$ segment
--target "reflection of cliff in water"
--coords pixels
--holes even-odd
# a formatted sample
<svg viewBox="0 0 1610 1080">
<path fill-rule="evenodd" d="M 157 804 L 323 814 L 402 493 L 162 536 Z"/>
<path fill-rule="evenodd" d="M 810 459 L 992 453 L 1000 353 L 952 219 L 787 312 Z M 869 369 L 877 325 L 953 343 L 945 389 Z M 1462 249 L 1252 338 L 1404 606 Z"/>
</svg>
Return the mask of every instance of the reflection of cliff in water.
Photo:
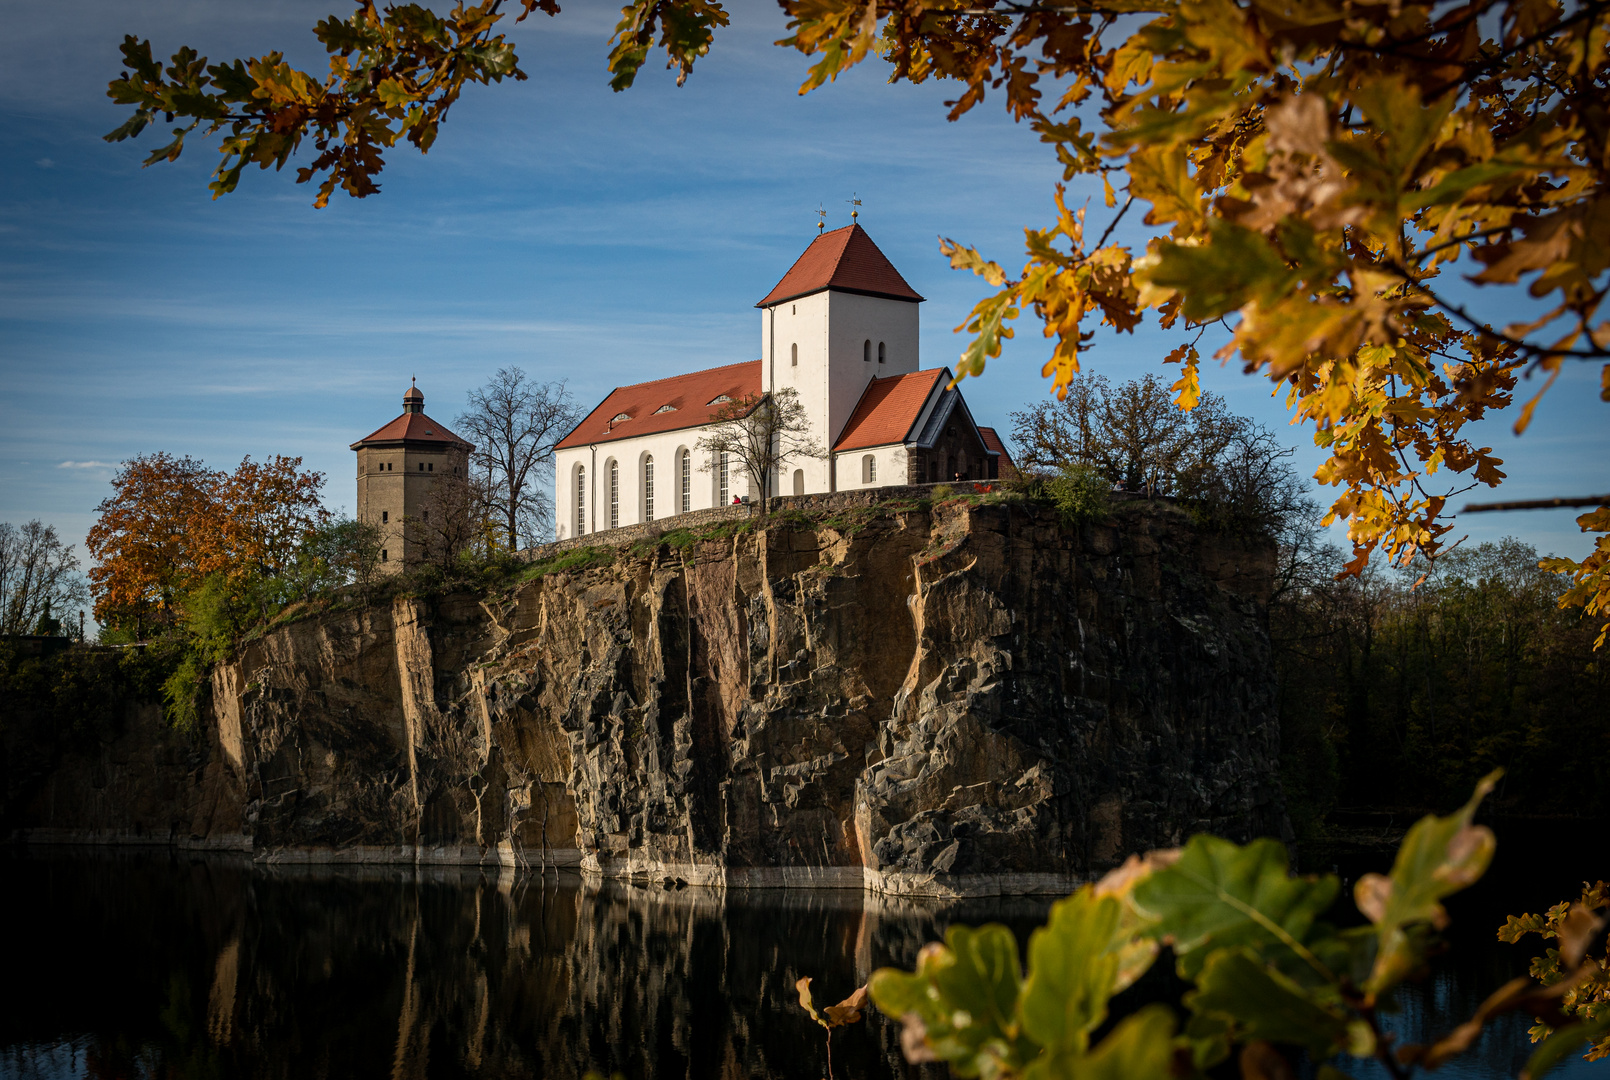
<svg viewBox="0 0 1610 1080">
<path fill-rule="evenodd" d="M 265 868 L 241 861 L 107 853 L 20 856 L 0 855 L 10 912 L 6 954 L 10 1008 L 0 1011 L 0 1080 L 245 1077 L 254 1080 L 579 1077 L 591 1069 L 645 1078 L 823 1077 L 822 1034 L 797 1006 L 794 980 L 811 974 L 818 999 L 835 1000 L 884 964 L 906 965 L 951 922 L 1005 921 L 1023 940 L 1044 918 L 1046 905 L 1032 900 L 886 901 L 855 891 L 785 890 L 727 892 L 615 882 L 598 889 L 578 880 L 452 868 Z M 1525 969 L 1528 952 L 1497 944 L 1492 933 L 1506 911 L 1537 910 L 1539 897 L 1565 895 L 1557 881 L 1517 890 L 1500 886 L 1536 881 L 1502 846 L 1496 874 L 1450 903 L 1456 949 L 1437 963 L 1433 980 L 1407 988 L 1388 1026 L 1406 1041 L 1424 1041 L 1468 1017 L 1486 993 Z M 834 1036 L 835 1076 L 852 1079 L 947 1074 L 931 1066 L 918 1071 L 900 1059 L 894 1026 L 875 1014 Z M 1527 1055 L 1526 1018 L 1513 1014 L 1488 1027 L 1472 1054 L 1439 1070 L 1441 1080 L 1514 1076 Z M 1177 1002 L 1183 989 L 1165 962 L 1113 1004 L 1117 1016 L 1150 999 Z M 1364 1080 L 1385 1076 L 1351 1060 L 1346 1071 Z M 1573 1059 L 1558 1074 L 1565 1080 L 1593 1067 Z"/>
<path fill-rule="evenodd" d="M 10 859 L 3 865 L 34 987 L 0 1022 L 0 1075 L 123 1077 L 579 1077 L 590 1068 L 637 1077 L 822 1076 L 821 1033 L 798 1008 L 793 982 L 811 974 L 820 998 L 846 994 L 879 965 L 913 963 L 917 950 L 955 918 L 976 922 L 1016 913 L 1020 931 L 1043 919 L 1044 904 L 881 903 L 856 891 L 727 893 L 620 883 L 594 889 L 575 878 L 485 875 L 473 870 L 263 871 L 243 862 L 94 857 Z M 834 1037 L 835 1072 L 842 1076 L 913 1075 L 898 1055 L 893 1026 L 875 1016 Z"/>
</svg>

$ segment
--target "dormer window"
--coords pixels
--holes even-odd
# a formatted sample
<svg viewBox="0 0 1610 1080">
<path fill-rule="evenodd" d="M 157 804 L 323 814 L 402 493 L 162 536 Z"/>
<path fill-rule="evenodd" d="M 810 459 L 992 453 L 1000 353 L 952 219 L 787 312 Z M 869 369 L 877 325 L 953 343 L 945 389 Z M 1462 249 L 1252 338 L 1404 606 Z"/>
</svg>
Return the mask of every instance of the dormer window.
<svg viewBox="0 0 1610 1080">
<path fill-rule="evenodd" d="M 665 404 L 655 411 L 655 415 L 677 411 L 677 407 L 670 404 Z"/>
<path fill-rule="evenodd" d="M 631 419 L 630 413 L 622 412 L 612 418 L 611 423 L 623 422 Z"/>
<path fill-rule="evenodd" d="M 722 394 L 711 400 L 708 404 L 713 406 L 725 403 L 731 400 L 730 396 L 726 394 Z"/>
</svg>

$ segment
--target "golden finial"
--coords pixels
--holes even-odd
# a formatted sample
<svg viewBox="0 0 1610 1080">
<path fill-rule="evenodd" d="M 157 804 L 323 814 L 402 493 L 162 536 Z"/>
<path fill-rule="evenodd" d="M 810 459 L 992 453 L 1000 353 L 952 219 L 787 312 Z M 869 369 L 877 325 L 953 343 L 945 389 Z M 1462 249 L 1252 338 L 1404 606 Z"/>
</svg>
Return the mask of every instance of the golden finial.
<svg viewBox="0 0 1610 1080">
<path fill-rule="evenodd" d="M 852 205 L 852 210 L 850 216 L 852 220 L 852 224 L 855 223 L 858 217 L 858 208 L 863 202 L 857 198 L 853 197 L 854 193 L 852 193 L 852 199 L 845 201 Z"/>
<path fill-rule="evenodd" d="M 825 229 L 825 221 L 826 213 L 825 209 L 819 203 L 819 208 L 816 212 L 819 218 L 818 227 L 819 236 Z"/>
</svg>

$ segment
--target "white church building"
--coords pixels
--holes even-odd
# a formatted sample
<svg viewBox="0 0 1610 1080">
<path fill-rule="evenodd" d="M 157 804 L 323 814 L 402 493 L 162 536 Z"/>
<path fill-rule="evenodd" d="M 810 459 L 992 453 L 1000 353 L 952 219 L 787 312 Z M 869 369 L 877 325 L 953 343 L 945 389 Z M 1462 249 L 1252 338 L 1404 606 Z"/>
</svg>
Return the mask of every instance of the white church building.
<svg viewBox="0 0 1610 1080">
<path fill-rule="evenodd" d="M 761 359 L 616 388 L 556 446 L 555 512 L 558 540 L 758 497 L 761 487 L 734 462 L 707 460 L 696 444 L 724 402 L 793 387 L 810 422 L 809 437 L 830 450 L 825 458 L 789 462 L 769 486 L 774 493 L 799 495 L 883 486 L 994 479 L 1012 473 L 1012 463 L 994 429 L 977 426 L 948 368 L 919 369 L 919 296 L 858 224 L 819 234 L 761 302 Z"/>
</svg>

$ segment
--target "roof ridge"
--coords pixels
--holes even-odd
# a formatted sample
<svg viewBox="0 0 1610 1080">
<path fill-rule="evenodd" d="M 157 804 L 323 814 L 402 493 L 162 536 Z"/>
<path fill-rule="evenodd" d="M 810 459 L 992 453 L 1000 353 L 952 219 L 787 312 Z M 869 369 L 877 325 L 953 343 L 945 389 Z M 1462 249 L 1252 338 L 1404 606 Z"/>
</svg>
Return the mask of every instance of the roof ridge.
<svg viewBox="0 0 1610 1080">
<path fill-rule="evenodd" d="M 752 364 L 763 363 L 762 357 L 751 360 L 713 366 L 708 368 L 682 372 L 633 384 L 621 384 L 611 390 L 610 395 L 619 390 L 632 389 L 670 380 L 717 371 L 727 368 L 737 367 Z"/>
</svg>

